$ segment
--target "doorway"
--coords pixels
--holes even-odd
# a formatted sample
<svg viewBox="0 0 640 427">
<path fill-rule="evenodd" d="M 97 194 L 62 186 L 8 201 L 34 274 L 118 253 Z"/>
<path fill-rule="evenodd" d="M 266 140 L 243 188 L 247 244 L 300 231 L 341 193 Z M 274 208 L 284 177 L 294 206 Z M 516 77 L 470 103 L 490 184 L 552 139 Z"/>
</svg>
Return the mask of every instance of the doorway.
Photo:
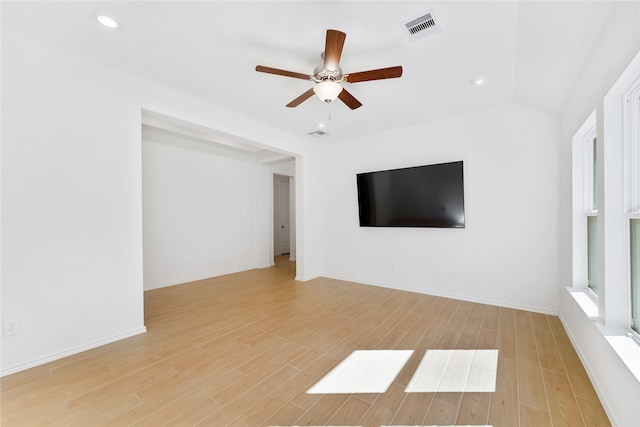
<svg viewBox="0 0 640 427">
<path fill-rule="evenodd" d="M 295 260 L 293 240 L 294 240 L 292 221 L 294 217 L 293 210 L 293 178 L 285 175 L 274 174 L 273 177 L 274 222 L 273 226 L 274 234 L 274 256 L 278 256 L 286 254 L 290 254 L 290 259 Z"/>
</svg>

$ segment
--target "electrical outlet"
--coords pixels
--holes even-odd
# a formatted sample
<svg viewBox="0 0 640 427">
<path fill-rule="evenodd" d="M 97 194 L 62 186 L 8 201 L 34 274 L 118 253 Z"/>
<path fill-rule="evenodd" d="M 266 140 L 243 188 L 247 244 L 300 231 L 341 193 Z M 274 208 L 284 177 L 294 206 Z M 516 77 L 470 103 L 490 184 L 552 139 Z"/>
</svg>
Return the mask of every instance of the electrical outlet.
<svg viewBox="0 0 640 427">
<path fill-rule="evenodd" d="M 9 319 L 11 320 L 6 320 L 4 326 L 4 335 L 6 336 L 15 335 L 19 333 L 19 321 L 15 319 Z"/>
</svg>

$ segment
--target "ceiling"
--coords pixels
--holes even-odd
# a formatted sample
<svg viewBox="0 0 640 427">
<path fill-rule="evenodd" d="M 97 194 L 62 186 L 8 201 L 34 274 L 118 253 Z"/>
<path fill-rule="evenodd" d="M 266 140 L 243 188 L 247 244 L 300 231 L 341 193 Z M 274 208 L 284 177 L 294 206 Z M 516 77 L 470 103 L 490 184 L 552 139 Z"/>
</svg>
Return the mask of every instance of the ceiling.
<svg viewBox="0 0 640 427">
<path fill-rule="evenodd" d="M 398 1 L 203 1 L 17 2 L 2 1 L 2 25 L 131 74 L 241 114 L 297 136 L 325 144 L 512 102 L 551 113 L 560 112 L 587 57 L 617 3 L 610 1 L 445 1 L 438 2 Z M 404 72 L 402 78 L 347 84 L 348 89 L 364 106 L 352 111 L 338 100 L 327 105 L 315 96 L 293 109 L 284 106 L 311 87 L 313 82 L 256 72 L 256 64 L 310 74 L 320 63 L 327 29 L 337 29 L 347 34 L 340 64 L 345 73 L 402 65 Z M 403 24 L 431 11 L 439 26 L 439 31 L 411 39 Z M 119 29 L 109 30 L 95 20 L 97 14 L 109 15 L 119 22 Z M 308 136 L 323 125 L 329 136 Z M 481 87 L 469 83 L 480 76 L 487 80 Z"/>
</svg>

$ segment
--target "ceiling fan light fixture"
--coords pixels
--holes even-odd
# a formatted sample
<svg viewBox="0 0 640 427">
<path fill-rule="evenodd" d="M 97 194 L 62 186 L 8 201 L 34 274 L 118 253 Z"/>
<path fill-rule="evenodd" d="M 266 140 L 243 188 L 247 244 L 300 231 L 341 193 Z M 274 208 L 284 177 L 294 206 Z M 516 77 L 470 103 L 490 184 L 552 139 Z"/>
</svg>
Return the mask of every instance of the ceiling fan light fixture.
<svg viewBox="0 0 640 427">
<path fill-rule="evenodd" d="M 332 80 L 328 79 L 320 82 L 315 85 L 313 89 L 314 93 L 322 100 L 327 103 L 329 103 L 336 99 L 342 90 L 344 88 L 340 84 Z"/>
</svg>

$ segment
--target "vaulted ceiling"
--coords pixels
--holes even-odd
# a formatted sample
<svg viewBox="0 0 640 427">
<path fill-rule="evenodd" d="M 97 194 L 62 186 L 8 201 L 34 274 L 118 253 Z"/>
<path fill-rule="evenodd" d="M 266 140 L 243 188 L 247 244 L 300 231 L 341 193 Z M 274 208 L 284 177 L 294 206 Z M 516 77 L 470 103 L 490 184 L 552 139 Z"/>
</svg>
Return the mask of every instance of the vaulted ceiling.
<svg viewBox="0 0 640 427">
<path fill-rule="evenodd" d="M 617 3 L 613 1 L 445 1 L 438 2 L 396 1 L 215 1 L 7 2 L 2 2 L 2 26 L 37 38 L 72 52 L 268 124 L 302 138 L 316 138 L 317 143 L 327 143 L 508 103 L 515 103 L 552 113 L 560 112 L 598 36 L 605 31 L 608 17 Z M 309 74 L 322 62 L 326 29 L 337 29 L 347 34 L 340 64 L 345 73 L 402 65 L 404 72 L 402 78 L 346 84 L 349 90 L 364 106 L 352 111 L 338 100 L 327 105 L 315 96 L 293 109 L 284 106 L 314 85 L 309 81 L 255 72 L 257 64 Z M 404 24 L 430 11 L 439 26 L 438 30 L 412 38 Z M 110 31 L 95 20 L 100 13 L 117 19 L 120 28 Z M 328 137 L 308 136 L 322 125 L 329 133 Z M 476 86 L 469 82 L 482 76 L 486 84 Z"/>
</svg>

